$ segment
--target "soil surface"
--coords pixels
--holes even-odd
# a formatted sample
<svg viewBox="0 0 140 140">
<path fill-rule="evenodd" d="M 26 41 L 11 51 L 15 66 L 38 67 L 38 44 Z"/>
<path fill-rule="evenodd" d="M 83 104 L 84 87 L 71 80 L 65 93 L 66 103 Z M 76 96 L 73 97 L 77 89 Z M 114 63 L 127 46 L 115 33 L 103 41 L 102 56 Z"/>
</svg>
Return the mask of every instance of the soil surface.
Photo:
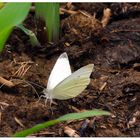
<svg viewBox="0 0 140 140">
<path fill-rule="evenodd" d="M 64 130 L 68 127 L 74 130 L 77 135 L 81 137 L 88 137 L 111 136 L 116 137 L 125 136 L 140 136 L 140 23 L 140 3 L 135 3 L 73 3 L 69 5 L 63 4 L 60 6 L 67 11 L 81 11 L 76 14 L 72 14 L 68 12 L 61 13 L 61 35 L 60 40 L 56 43 L 47 43 L 40 40 L 44 37 L 38 35 L 41 43 L 41 46 L 32 47 L 28 37 L 23 32 L 18 29 L 15 29 L 8 40 L 0 57 L 0 76 L 17 84 L 14 88 L 10 88 L 1 84 L 0 93 L 0 136 L 10 136 L 14 133 L 33 126 L 39 123 L 57 118 L 65 114 L 73 112 L 78 112 L 83 110 L 98 109 L 102 109 L 111 112 L 113 115 L 106 117 L 95 117 L 84 120 L 67 122 L 56 125 L 37 133 L 33 134 L 33 136 L 44 137 L 69 137 L 70 135 Z M 67 52 L 70 62 L 72 70 L 74 71 L 85 65 L 91 63 L 95 63 L 95 69 L 91 76 L 91 81 L 88 87 L 79 95 L 75 98 L 63 101 L 61 100 L 54 100 L 54 103 L 50 109 L 49 104 L 45 105 L 44 99 L 39 100 L 38 95 L 40 96 L 47 84 L 47 80 L 54 65 L 59 55 L 64 52 Z M 33 10 L 23 24 L 33 31 L 36 31 L 37 24 Z M 111 16 L 107 25 L 102 26 L 103 10 L 108 7 L 111 11 Z"/>
</svg>

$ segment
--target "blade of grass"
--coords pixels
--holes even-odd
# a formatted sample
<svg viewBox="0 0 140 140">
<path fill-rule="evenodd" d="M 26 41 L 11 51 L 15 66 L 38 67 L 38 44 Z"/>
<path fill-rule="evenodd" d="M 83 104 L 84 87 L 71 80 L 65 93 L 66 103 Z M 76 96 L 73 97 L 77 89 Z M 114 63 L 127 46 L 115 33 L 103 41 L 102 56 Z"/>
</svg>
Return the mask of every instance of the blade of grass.
<svg viewBox="0 0 140 140">
<path fill-rule="evenodd" d="M 110 115 L 110 113 L 106 111 L 100 110 L 95 109 L 95 110 L 80 112 L 82 113 L 73 113 L 67 114 L 63 116 L 58 118 L 58 119 L 50 121 L 45 122 L 34 126 L 34 127 L 24 130 L 13 135 L 13 137 L 25 137 L 41 130 L 45 128 L 49 128 L 48 127 L 64 121 L 73 120 L 75 120 L 84 119 L 88 117 L 99 116 L 106 115 Z"/>
<path fill-rule="evenodd" d="M 43 20 L 44 20 L 46 25 L 48 38 L 46 39 L 50 42 L 53 41 L 55 41 L 53 42 L 58 41 L 59 37 L 60 20 L 59 9 L 59 3 L 37 3 L 35 4 L 36 8 L 36 16 L 39 17 Z"/>
<path fill-rule="evenodd" d="M 83 119 L 88 117 L 99 116 L 106 115 L 110 115 L 110 113 L 109 112 L 98 109 L 93 109 L 95 110 L 91 110 L 78 113 L 73 113 L 67 114 L 57 119 L 58 120 L 61 122 L 71 120 L 76 120 Z"/>
<path fill-rule="evenodd" d="M 0 50 L 1 52 L 3 48 L 6 41 L 13 29 L 13 27 L 17 25 L 23 21 L 26 17 L 29 11 L 31 4 L 32 3 L 6 3 L 2 9 L 0 9 Z"/>
<path fill-rule="evenodd" d="M 28 35 L 32 46 L 34 47 L 35 46 L 40 46 L 40 44 L 35 34 L 35 33 L 28 29 L 23 26 L 23 24 L 18 25 L 16 26 L 23 31 L 26 35 Z"/>
<path fill-rule="evenodd" d="M 0 10 L 3 6 L 4 8 L 4 2 L 0 2 Z"/>
</svg>

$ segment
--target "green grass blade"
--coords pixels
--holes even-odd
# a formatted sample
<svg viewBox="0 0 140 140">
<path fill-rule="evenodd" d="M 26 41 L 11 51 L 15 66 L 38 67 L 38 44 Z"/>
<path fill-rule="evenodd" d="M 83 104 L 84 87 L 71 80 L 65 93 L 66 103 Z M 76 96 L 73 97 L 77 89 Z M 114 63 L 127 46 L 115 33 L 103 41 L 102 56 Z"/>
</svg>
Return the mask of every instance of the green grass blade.
<svg viewBox="0 0 140 140">
<path fill-rule="evenodd" d="M 59 123 L 58 120 L 53 120 L 51 121 L 47 121 L 47 122 L 36 125 L 34 127 L 24 130 L 20 132 L 17 132 L 17 133 L 12 136 L 14 137 L 25 137 L 39 131 L 45 128 L 49 128 L 48 127 L 56 124 Z"/>
<path fill-rule="evenodd" d="M 4 7 L 4 2 L 0 2 L 0 9 Z"/>
<path fill-rule="evenodd" d="M 18 28 L 22 30 L 25 34 L 29 36 L 30 42 L 33 47 L 36 46 L 41 46 L 34 32 L 24 27 L 23 24 L 20 24 L 16 26 L 18 27 Z"/>
<path fill-rule="evenodd" d="M 96 116 L 109 115 L 110 113 L 106 111 L 96 109 L 94 110 L 88 111 L 77 113 L 73 113 L 67 114 L 57 119 L 57 120 L 61 121 L 74 120 L 83 119 L 84 118 Z"/>
<path fill-rule="evenodd" d="M 29 11 L 31 4 L 32 3 L 6 3 L 2 9 L 0 9 L 0 52 L 3 48 L 5 43 L 13 28 L 15 26 L 22 22 L 26 17 Z"/>
<path fill-rule="evenodd" d="M 42 18 L 45 22 L 46 25 L 48 38 L 47 39 L 49 42 L 54 41 L 58 41 L 59 37 L 60 21 L 59 8 L 59 6 L 60 8 L 59 3 L 37 3 L 35 4 L 36 8 L 36 16 Z"/>
<path fill-rule="evenodd" d="M 95 110 L 87 111 L 79 113 L 73 113 L 67 114 L 63 116 L 58 118 L 59 119 L 54 120 L 39 124 L 31 128 L 21 131 L 22 132 L 17 132 L 17 133 L 12 136 L 14 137 L 25 137 L 41 130 L 45 128 L 49 128 L 48 127 L 64 121 L 73 120 L 75 120 L 84 119 L 88 117 L 99 116 L 106 115 L 110 115 L 110 113 L 106 111 L 101 110 L 97 110 L 97 109 Z"/>
</svg>

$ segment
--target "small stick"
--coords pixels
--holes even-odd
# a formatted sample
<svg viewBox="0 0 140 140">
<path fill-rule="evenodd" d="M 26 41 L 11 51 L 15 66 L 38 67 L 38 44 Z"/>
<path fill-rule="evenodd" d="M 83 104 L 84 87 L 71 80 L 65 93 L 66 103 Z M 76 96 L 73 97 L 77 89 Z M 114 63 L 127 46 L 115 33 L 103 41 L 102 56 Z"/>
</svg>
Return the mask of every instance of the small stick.
<svg viewBox="0 0 140 140">
<path fill-rule="evenodd" d="M 0 76 L 0 83 L 9 87 L 10 87 L 10 88 L 15 86 L 16 85 L 12 82 L 8 80 L 7 80 Z"/>
<path fill-rule="evenodd" d="M 32 66 L 28 66 L 23 73 L 21 77 L 23 77 L 27 72 L 30 68 Z"/>
<path fill-rule="evenodd" d="M 73 129 L 67 126 L 64 128 L 64 133 L 71 137 L 81 137 L 77 134 L 76 130 Z"/>
<path fill-rule="evenodd" d="M 16 122 L 17 123 L 22 127 L 24 128 L 25 127 L 17 117 L 14 117 L 14 118 Z"/>
<path fill-rule="evenodd" d="M 81 10 L 78 11 L 78 12 L 89 18 L 92 18 L 90 17 L 92 16 L 87 13 Z M 93 17 L 95 18 L 95 13 Z"/>
<path fill-rule="evenodd" d="M 5 106 L 9 106 L 9 104 L 4 102 L 0 102 L 1 105 Z"/>
<path fill-rule="evenodd" d="M 22 74 L 24 73 L 25 69 L 26 65 L 27 67 L 27 63 L 26 63 L 21 66 L 21 70 L 19 72 L 17 76 L 22 77 Z"/>
<path fill-rule="evenodd" d="M 77 11 L 67 10 L 63 8 L 60 8 L 60 13 L 62 14 L 63 13 L 74 14 L 79 13 Z"/>
<path fill-rule="evenodd" d="M 105 83 L 98 89 L 101 91 L 103 91 L 107 84 L 107 82 L 103 82 Z"/>
<path fill-rule="evenodd" d="M 106 26 L 109 22 L 111 15 L 111 9 L 107 8 L 108 9 L 104 9 L 103 13 L 103 17 L 101 21 L 103 27 L 107 27 Z"/>
<path fill-rule="evenodd" d="M 32 62 L 22 62 L 22 63 L 20 63 L 21 65 L 18 70 L 13 74 L 13 76 L 17 75 L 17 76 L 22 78 L 26 74 L 30 67 L 32 66 L 29 66 L 27 67 L 28 64 Z M 27 67 L 27 68 L 26 67 Z"/>
<path fill-rule="evenodd" d="M 81 112 L 79 109 L 73 106 L 70 106 L 74 111 L 79 113 L 80 112 Z"/>
<path fill-rule="evenodd" d="M 17 71 L 12 75 L 15 76 L 17 75 L 18 76 L 20 72 L 23 68 L 23 65 L 21 65 Z"/>
</svg>

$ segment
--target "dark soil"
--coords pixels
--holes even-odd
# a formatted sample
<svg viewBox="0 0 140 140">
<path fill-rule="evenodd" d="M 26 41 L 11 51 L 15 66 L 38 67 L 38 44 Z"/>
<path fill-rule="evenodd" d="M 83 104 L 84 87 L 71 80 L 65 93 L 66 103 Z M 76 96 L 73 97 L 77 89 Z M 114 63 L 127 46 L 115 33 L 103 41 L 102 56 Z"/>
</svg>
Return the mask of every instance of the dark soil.
<svg viewBox="0 0 140 140">
<path fill-rule="evenodd" d="M 5 49 L 0 57 L 0 70 L 1 76 L 8 80 L 12 79 L 13 82 L 22 82 L 13 88 L 2 86 L 0 90 L 0 136 L 10 136 L 14 133 L 33 126 L 44 121 L 51 120 L 68 113 L 84 110 L 96 109 L 102 109 L 110 112 L 114 115 L 108 117 L 90 118 L 85 120 L 62 123 L 41 131 L 33 136 L 48 137 L 60 137 L 68 136 L 64 131 L 65 127 L 68 126 L 76 131 L 78 135 L 82 137 L 115 136 L 140 136 L 140 56 L 140 3 L 102 3 L 98 4 L 92 3 L 74 3 L 72 6 L 72 10 L 80 10 L 84 11 L 92 16 L 84 18 L 82 15 L 71 15 L 64 13 L 61 17 L 61 36 L 60 41 L 54 44 L 48 44 L 43 42 L 41 46 L 32 47 L 27 36 L 18 29 L 14 30 L 5 46 Z M 74 71 L 85 65 L 91 63 L 95 63 L 95 71 L 92 73 L 90 85 L 78 96 L 76 98 L 64 101 L 58 100 L 54 100 L 55 104 L 50 108 L 49 104 L 45 106 L 44 99 L 38 100 L 37 92 L 40 96 L 42 91 L 46 86 L 49 75 L 58 57 L 63 52 L 67 52 L 69 57 L 71 66 Z M 109 23 L 106 27 L 102 28 L 101 23 L 104 8 L 111 8 L 112 15 Z M 36 25 L 34 13 L 30 13 L 24 25 L 35 32 Z M 24 70 L 29 68 L 25 74 L 15 72 L 24 65 Z M 96 20 L 94 23 L 92 17 L 96 12 Z M 65 7 L 64 3 L 61 7 Z"/>
</svg>

